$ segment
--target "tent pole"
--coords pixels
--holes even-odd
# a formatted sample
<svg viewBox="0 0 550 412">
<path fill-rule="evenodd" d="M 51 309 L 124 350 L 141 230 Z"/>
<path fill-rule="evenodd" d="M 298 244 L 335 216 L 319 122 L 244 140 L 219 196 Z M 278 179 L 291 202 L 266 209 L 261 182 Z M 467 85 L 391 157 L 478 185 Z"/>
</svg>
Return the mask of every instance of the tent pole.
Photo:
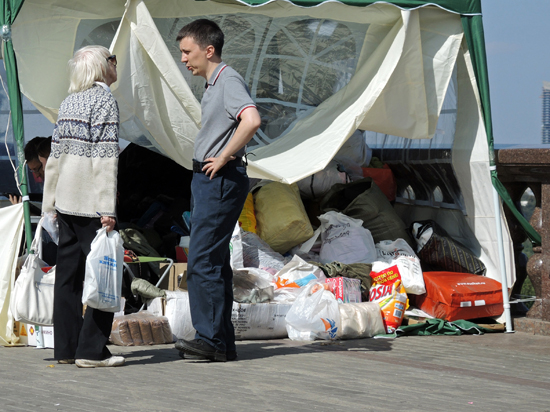
<svg viewBox="0 0 550 412">
<path fill-rule="evenodd" d="M 27 249 L 31 254 L 32 232 L 30 217 L 30 209 L 27 182 L 28 182 L 25 165 L 24 152 L 24 140 L 23 115 L 21 95 L 18 77 L 16 60 L 11 37 L 11 24 L 7 23 L 2 26 L 2 36 L 4 56 L 4 62 L 6 74 L 14 140 L 16 144 L 18 161 L 20 167 L 19 172 L 20 186 L 24 210 L 25 232 Z M 15 10 L 10 10 L 14 19 L 19 9 Z M 6 15 L 4 15 L 2 20 L 6 21 Z M 18 7 L 21 8 L 22 0 Z"/>
<path fill-rule="evenodd" d="M 493 195 L 496 218 L 496 224 L 499 258 L 499 263 L 500 269 L 504 311 L 506 326 L 506 333 L 513 333 L 511 314 L 509 299 L 509 295 L 507 279 L 507 274 L 504 255 L 504 248 L 502 231 L 501 206 L 499 195 L 495 187 L 493 185 Z M 490 167 L 492 171 L 497 169 L 494 165 Z"/>
</svg>

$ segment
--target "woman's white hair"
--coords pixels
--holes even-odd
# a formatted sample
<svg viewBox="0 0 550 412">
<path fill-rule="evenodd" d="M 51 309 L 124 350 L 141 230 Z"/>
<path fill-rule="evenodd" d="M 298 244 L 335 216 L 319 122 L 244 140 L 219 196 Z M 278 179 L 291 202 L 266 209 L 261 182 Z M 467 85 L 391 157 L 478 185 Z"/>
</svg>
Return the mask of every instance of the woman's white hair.
<svg viewBox="0 0 550 412">
<path fill-rule="evenodd" d="M 73 93 L 86 90 L 91 87 L 95 81 L 100 81 L 104 82 L 105 76 L 107 72 L 109 63 L 107 59 L 111 54 L 109 50 L 102 46 L 92 45 L 83 47 L 75 52 L 73 58 L 68 61 L 70 85 L 68 92 Z"/>
</svg>

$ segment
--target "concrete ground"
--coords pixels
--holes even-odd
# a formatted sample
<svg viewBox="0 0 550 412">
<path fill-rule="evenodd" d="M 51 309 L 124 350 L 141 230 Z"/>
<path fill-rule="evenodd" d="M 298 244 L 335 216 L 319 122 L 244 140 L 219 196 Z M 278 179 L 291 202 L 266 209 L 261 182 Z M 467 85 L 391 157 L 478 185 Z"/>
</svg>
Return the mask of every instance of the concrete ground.
<svg viewBox="0 0 550 412">
<path fill-rule="evenodd" d="M 401 337 L 393 340 L 369 339 L 332 342 L 296 342 L 288 340 L 246 341 L 238 342 L 239 361 L 219 363 L 182 360 L 171 345 L 132 347 L 110 346 L 112 353 L 126 356 L 126 366 L 114 368 L 80 369 L 73 365 L 59 365 L 52 359 L 54 350 L 29 347 L 0 348 L 0 411 L 290 411 L 550 411 L 550 338 L 518 332 L 487 334 L 480 336 Z"/>
</svg>

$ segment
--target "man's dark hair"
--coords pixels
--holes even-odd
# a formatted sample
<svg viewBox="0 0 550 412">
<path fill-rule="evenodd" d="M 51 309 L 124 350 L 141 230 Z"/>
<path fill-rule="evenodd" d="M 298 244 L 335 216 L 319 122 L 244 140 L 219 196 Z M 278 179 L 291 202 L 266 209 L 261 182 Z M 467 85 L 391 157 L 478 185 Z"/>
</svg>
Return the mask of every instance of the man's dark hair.
<svg viewBox="0 0 550 412">
<path fill-rule="evenodd" d="M 51 146 L 52 136 L 50 136 L 39 142 L 38 146 L 37 144 L 37 155 L 44 158 L 48 158 L 51 152 Z"/>
<path fill-rule="evenodd" d="M 42 141 L 46 140 L 46 138 L 44 137 L 36 137 L 32 139 L 25 145 L 24 152 L 25 159 L 28 163 L 29 162 L 33 160 L 38 160 L 38 147 Z"/>
<path fill-rule="evenodd" d="M 176 39 L 178 42 L 187 37 L 193 38 L 194 41 L 203 49 L 210 45 L 214 47 L 216 56 L 221 57 L 224 43 L 224 34 L 218 25 L 213 21 L 206 19 L 198 19 L 184 26 L 179 32 Z"/>
</svg>

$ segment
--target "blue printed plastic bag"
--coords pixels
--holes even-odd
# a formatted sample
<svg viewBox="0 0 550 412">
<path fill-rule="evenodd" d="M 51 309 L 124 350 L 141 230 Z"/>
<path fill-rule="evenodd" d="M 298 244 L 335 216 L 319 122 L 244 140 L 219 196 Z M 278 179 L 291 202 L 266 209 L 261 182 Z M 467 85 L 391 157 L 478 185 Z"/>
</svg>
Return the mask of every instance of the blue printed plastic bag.
<svg viewBox="0 0 550 412">
<path fill-rule="evenodd" d="M 97 230 L 97 234 L 91 244 L 91 250 L 86 259 L 86 267 L 82 303 L 96 309 L 108 312 L 120 312 L 121 300 L 122 272 L 124 271 L 122 266 L 124 255 L 123 243 L 117 231 L 106 232 L 106 228 Z"/>
</svg>

